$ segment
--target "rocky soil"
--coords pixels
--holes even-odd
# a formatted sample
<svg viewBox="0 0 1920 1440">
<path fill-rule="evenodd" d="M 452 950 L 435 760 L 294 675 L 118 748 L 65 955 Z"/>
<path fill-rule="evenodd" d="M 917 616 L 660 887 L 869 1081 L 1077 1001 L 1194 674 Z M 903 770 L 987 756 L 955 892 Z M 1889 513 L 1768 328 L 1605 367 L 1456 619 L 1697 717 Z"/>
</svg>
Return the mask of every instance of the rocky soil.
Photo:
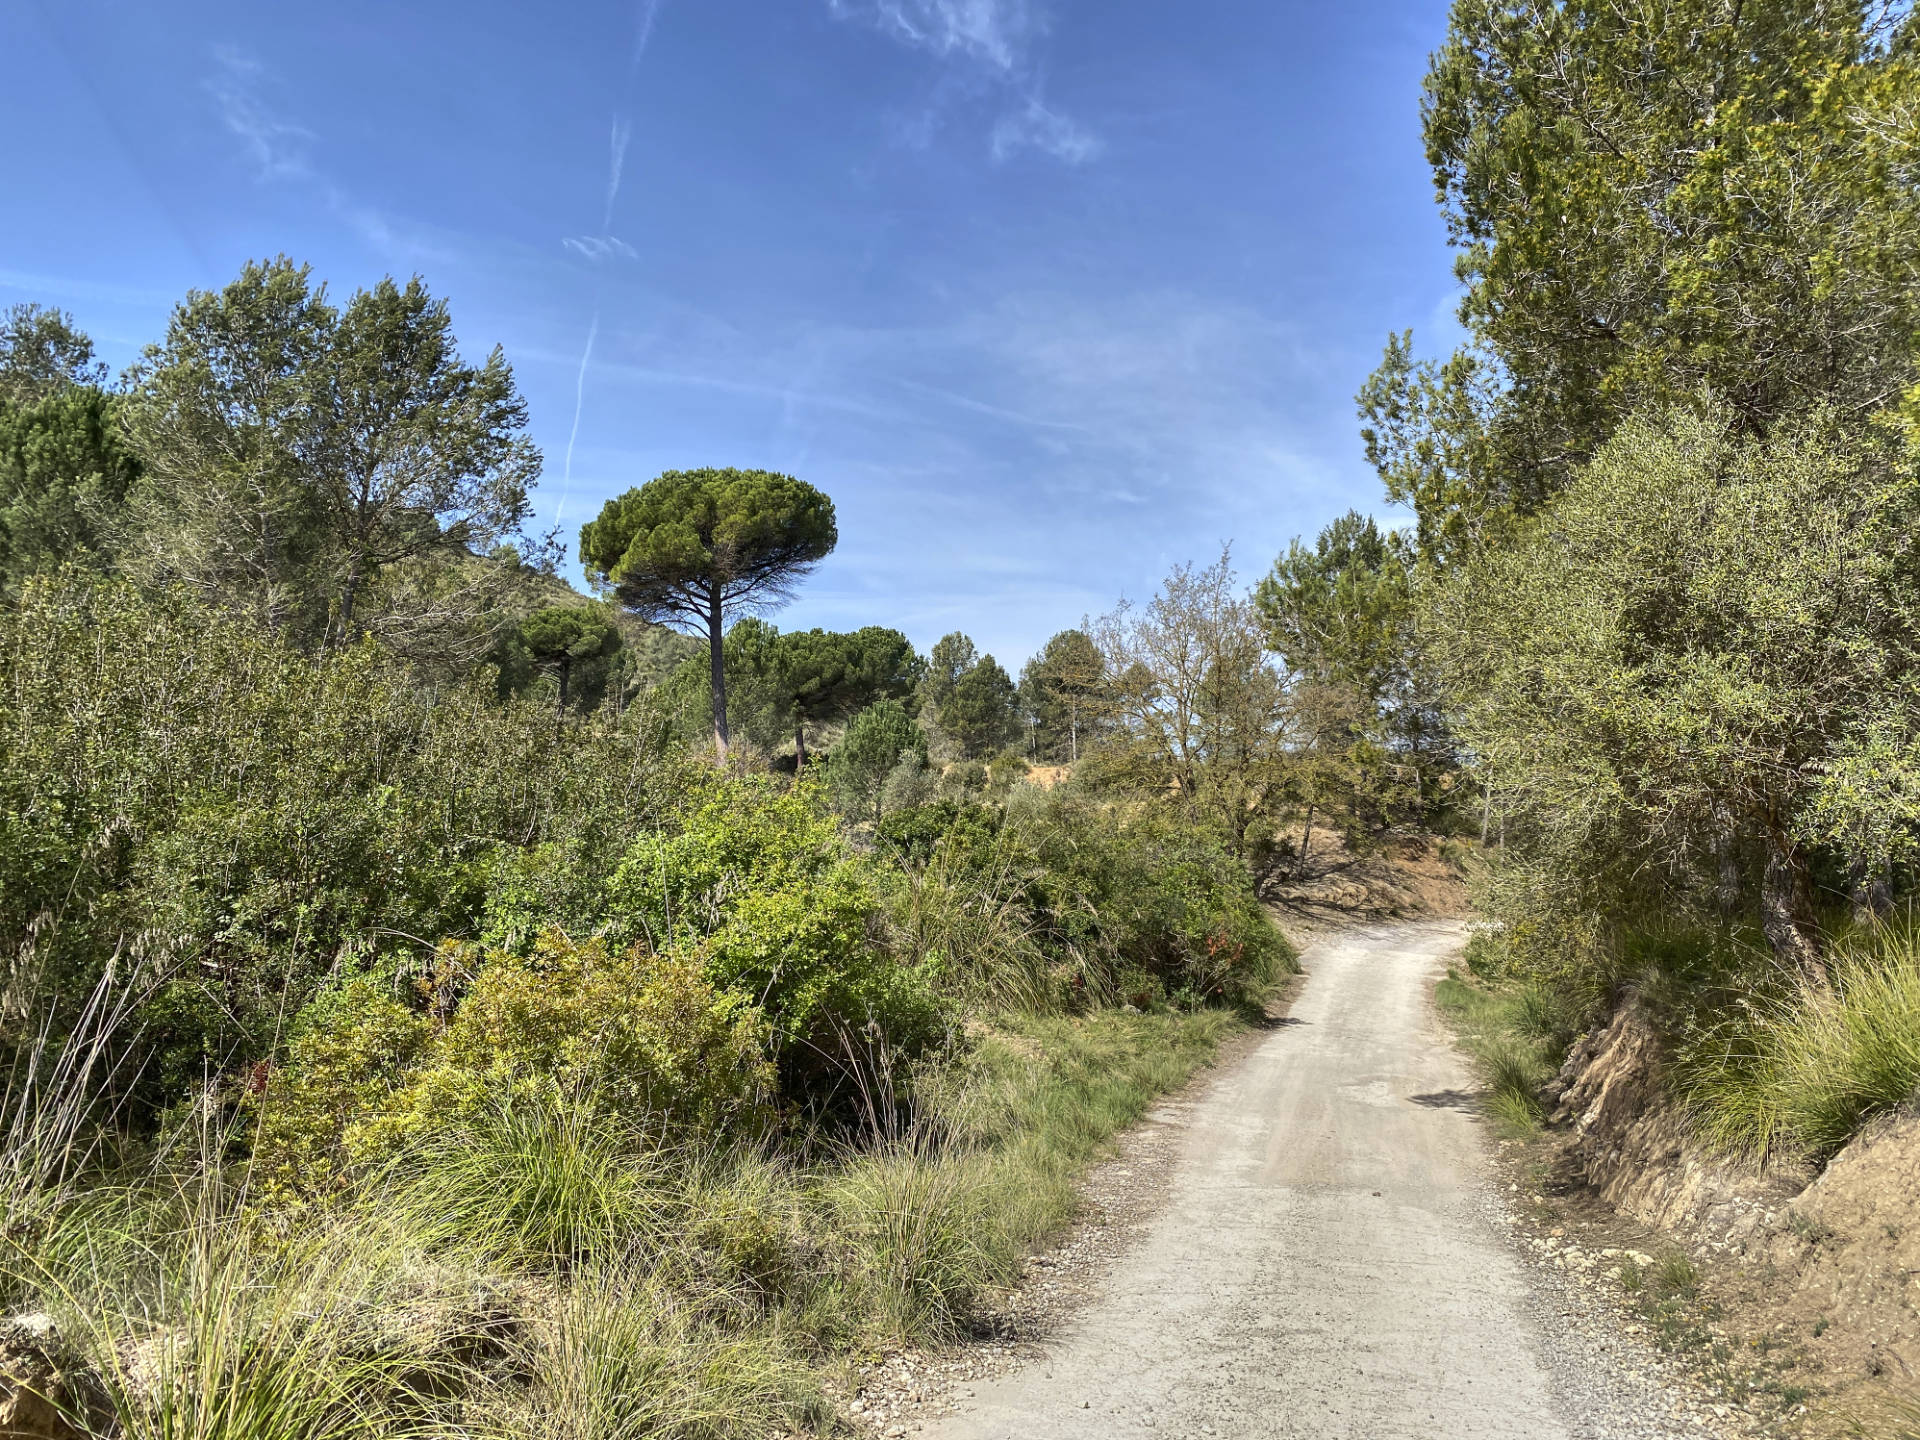
<svg viewBox="0 0 1920 1440">
<path fill-rule="evenodd" d="M 1576 1044 L 1547 1095 L 1554 1105 L 1548 1136 L 1529 1150 L 1524 1169 L 1538 1180 L 1537 1219 L 1551 1225 L 1577 1224 L 1645 1250 L 1686 1257 L 1700 1276 L 1693 1297 L 1636 1302 L 1666 1342 L 1758 1432 L 1823 1436 L 1896 1434 L 1884 1407 L 1920 1388 L 1920 1115 L 1885 1116 L 1820 1171 L 1780 1162 L 1758 1170 L 1711 1155 L 1696 1143 L 1660 1085 L 1661 1041 L 1644 1007 L 1630 998 L 1609 1021 Z"/>
</svg>

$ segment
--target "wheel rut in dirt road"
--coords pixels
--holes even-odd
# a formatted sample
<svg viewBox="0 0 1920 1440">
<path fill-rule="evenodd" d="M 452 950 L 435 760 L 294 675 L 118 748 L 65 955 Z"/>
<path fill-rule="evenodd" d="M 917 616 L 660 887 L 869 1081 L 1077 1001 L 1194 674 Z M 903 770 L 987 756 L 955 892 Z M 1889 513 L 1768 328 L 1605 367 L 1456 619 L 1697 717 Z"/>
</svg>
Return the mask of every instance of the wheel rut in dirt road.
<svg viewBox="0 0 1920 1440">
<path fill-rule="evenodd" d="M 1668 1404 L 1634 1377 L 1593 1373 L 1593 1356 L 1566 1354 L 1539 1318 L 1540 1302 L 1491 1215 L 1483 1136 L 1472 1114 L 1475 1083 L 1430 1011 L 1429 986 L 1464 937 L 1458 923 L 1379 926 L 1326 938 L 1306 954 L 1307 979 L 1289 1017 L 1197 1104 L 1163 1209 L 1088 1306 L 1038 1361 L 979 1388 L 971 1410 L 926 1428 L 933 1440 L 1092 1440 L 1096 1437 L 1311 1437 L 1315 1440 L 1569 1440 L 1696 1435 L 1667 1421 Z"/>
</svg>

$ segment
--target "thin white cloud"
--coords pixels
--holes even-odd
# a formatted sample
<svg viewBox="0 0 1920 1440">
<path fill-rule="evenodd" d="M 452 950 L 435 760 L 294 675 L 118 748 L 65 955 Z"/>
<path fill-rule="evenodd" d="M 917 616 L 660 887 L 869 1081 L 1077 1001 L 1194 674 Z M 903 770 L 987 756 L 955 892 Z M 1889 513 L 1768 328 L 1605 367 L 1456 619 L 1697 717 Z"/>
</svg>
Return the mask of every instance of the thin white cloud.
<svg viewBox="0 0 1920 1440">
<path fill-rule="evenodd" d="M 942 57 L 959 56 L 1006 73 L 1023 67 L 1028 47 L 1045 28 L 1043 15 L 1025 0 L 829 0 L 829 9 L 838 17 L 865 21 L 903 43 Z"/>
<path fill-rule="evenodd" d="M 613 259 L 636 260 L 638 255 L 632 246 L 610 232 L 624 176 L 625 161 L 632 134 L 631 117 L 617 108 L 611 122 L 608 175 L 603 208 L 602 234 L 562 238 L 563 247 L 594 263 Z M 576 371 L 576 401 L 564 459 L 562 488 L 554 512 L 555 523 L 559 523 L 571 493 L 573 457 L 584 415 L 584 397 L 600 322 L 599 306 L 597 301 Z M 661 0 L 640 0 L 635 15 L 635 38 L 629 61 L 625 90 L 630 93 L 654 32 Z"/>
<path fill-rule="evenodd" d="M 584 235 L 575 237 L 566 237 L 561 241 L 564 247 L 593 262 L 616 258 L 631 260 L 637 259 L 637 253 L 629 243 L 614 235 Z"/>
<path fill-rule="evenodd" d="M 649 45 L 660 5 L 660 0 L 641 0 L 637 16 L 635 42 L 631 56 L 630 69 L 637 69 Z"/>
<path fill-rule="evenodd" d="M 260 181 L 285 181 L 303 187 L 374 250 L 410 264 L 445 262 L 459 257 L 441 234 L 366 205 L 314 163 L 309 155 L 317 138 L 313 130 L 277 111 L 264 96 L 275 78 L 267 66 L 239 46 L 223 45 L 213 49 L 215 69 L 202 86 L 213 99 L 224 127 L 242 142 L 242 150 Z"/>
<path fill-rule="evenodd" d="M 1037 98 L 1030 97 L 1023 108 L 1004 115 L 993 129 L 991 147 L 994 158 L 1003 161 L 1022 150 L 1032 149 L 1067 164 L 1080 165 L 1097 158 L 1105 147 L 1099 137 L 1071 118 L 1050 109 Z"/>
<path fill-rule="evenodd" d="M 314 136 L 310 130 L 275 113 L 260 93 L 271 78 L 262 63 L 238 47 L 224 45 L 215 48 L 216 73 L 205 82 L 205 89 L 214 97 L 226 128 L 239 139 L 260 180 L 303 178 L 311 174 L 307 153 Z"/>
<path fill-rule="evenodd" d="M 1046 14 L 1034 0 L 827 0 L 829 10 L 837 19 L 866 24 L 911 49 L 922 51 L 971 76 L 973 99 L 983 92 L 1014 101 L 992 128 L 989 148 L 997 161 L 1027 149 L 1068 164 L 1081 165 L 1098 157 L 1105 146 L 1089 127 L 1042 102 L 1036 49 L 1048 30 Z M 953 87 L 941 87 L 928 107 L 895 129 L 911 148 L 924 148 L 938 126 L 939 112 L 955 99 Z"/>
</svg>

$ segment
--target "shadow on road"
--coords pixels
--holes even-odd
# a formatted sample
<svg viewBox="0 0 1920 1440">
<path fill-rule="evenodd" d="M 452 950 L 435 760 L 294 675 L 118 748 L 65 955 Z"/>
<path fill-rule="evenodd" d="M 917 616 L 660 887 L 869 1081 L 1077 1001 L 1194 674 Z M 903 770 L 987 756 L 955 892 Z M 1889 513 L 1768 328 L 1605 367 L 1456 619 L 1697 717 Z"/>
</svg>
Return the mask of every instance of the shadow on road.
<svg viewBox="0 0 1920 1440">
<path fill-rule="evenodd" d="M 1483 1108 L 1488 1093 L 1484 1090 L 1470 1090 L 1449 1089 L 1409 1096 L 1413 1103 L 1435 1109 L 1450 1109 L 1469 1114 L 1479 1114 Z"/>
</svg>

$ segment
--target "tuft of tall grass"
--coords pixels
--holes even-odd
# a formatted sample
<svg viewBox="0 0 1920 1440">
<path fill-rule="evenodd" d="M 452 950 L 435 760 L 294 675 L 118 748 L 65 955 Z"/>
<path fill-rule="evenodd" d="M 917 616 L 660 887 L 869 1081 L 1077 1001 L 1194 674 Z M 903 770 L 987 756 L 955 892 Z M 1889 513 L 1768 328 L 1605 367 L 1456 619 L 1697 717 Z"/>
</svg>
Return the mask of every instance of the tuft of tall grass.
<svg viewBox="0 0 1920 1440">
<path fill-rule="evenodd" d="M 723 1330 L 706 1321 L 684 1294 L 662 1284 L 653 1273 L 627 1265 L 592 1262 L 574 1274 L 549 1315 L 522 1346 L 521 1367 L 532 1383 L 523 1389 L 497 1389 L 476 1407 L 478 1440 L 730 1440 L 784 1433 L 818 1404 L 808 1373 L 764 1328 Z"/>
<path fill-rule="evenodd" d="M 392 1228 L 359 1220 L 350 1224 L 312 1223 L 288 1236 L 268 1236 L 232 1209 L 190 1201 L 180 1227 L 151 1235 L 139 1263 L 128 1265 L 124 1235 L 88 1265 L 84 1253 L 67 1252 L 61 1266 L 34 1264 L 38 1295 L 92 1375 L 96 1395 L 71 1405 L 77 1425 L 128 1440 L 342 1440 L 426 1433 L 431 1417 L 427 1393 L 459 1383 L 459 1368 L 444 1334 L 410 1334 L 384 1323 L 412 1251 Z"/>
<path fill-rule="evenodd" d="M 1841 1148 L 1872 1118 L 1910 1103 L 1920 1092 L 1920 932 L 1902 927 L 1856 936 L 1832 954 L 1830 988 L 1801 987 L 1778 1000 L 1756 1000 L 1719 1025 L 1689 1038 L 1675 1079 L 1693 1114 L 1698 1133 L 1723 1150 L 1756 1158 L 1781 1149 L 1821 1162 Z"/>
<path fill-rule="evenodd" d="M 1646 1271 L 1646 1282 L 1654 1293 L 1664 1298 L 1690 1298 L 1697 1294 L 1702 1284 L 1702 1277 L 1698 1265 L 1684 1250 L 1672 1249 L 1657 1255 Z"/>
<path fill-rule="evenodd" d="M 1848 1422 L 1848 1434 L 1862 1440 L 1920 1440 L 1920 1393 L 1905 1393 L 1896 1395 L 1882 1403 L 1874 1415 L 1853 1417 Z"/>
<path fill-rule="evenodd" d="M 1436 986 L 1436 1004 L 1454 1020 L 1462 1042 L 1487 1085 L 1486 1111 L 1501 1132 L 1520 1137 L 1537 1130 L 1544 1116 L 1538 1092 L 1555 1070 L 1554 1051 L 1564 1044 L 1565 1024 L 1562 1011 L 1542 988 L 1527 986 L 1504 992 L 1485 990 L 1451 973 Z"/>
<path fill-rule="evenodd" d="M 961 1154 L 911 1136 L 904 1144 L 846 1161 L 821 1189 L 829 1223 L 844 1243 L 844 1275 L 874 1330 L 892 1339 L 946 1338 L 959 1331 L 988 1288 L 1012 1282 L 1018 1259 L 1008 1246 L 992 1244 L 990 1233 L 995 1226 L 995 1167 L 987 1157 Z"/>
<path fill-rule="evenodd" d="M 1242 1021 L 1225 1011 L 1150 1015 L 1098 1010 L 1084 1017 L 1019 1017 L 975 1029 L 973 1043 L 909 1077 L 882 1077 L 872 1132 L 807 1152 L 646 1132 L 550 1094 L 506 1100 L 420 1136 L 391 1168 L 324 1202 L 273 1211 L 245 1192 L 245 1164 L 220 1165 L 233 1137 L 212 1135 L 127 1183 L 62 1198 L 0 1268 L 15 1295 L 50 1311 L 99 1385 L 101 1431 L 130 1440 L 334 1440 L 377 1434 L 592 1440 L 659 1435 L 701 1440 L 780 1433 L 822 1420 L 809 1365 L 856 1347 L 948 1337 L 969 1327 L 1030 1254 L 1076 1215 L 1078 1174 L 1163 1093 L 1186 1079 Z"/>
<path fill-rule="evenodd" d="M 1077 1177 L 1121 1129 L 1139 1119 L 1160 1095 L 1182 1083 L 1242 1021 L 1222 1011 L 1182 1016 L 1100 1011 L 1082 1019 L 1034 1017 L 1007 1020 L 983 1036 L 971 1054 L 919 1082 L 914 1120 L 878 1149 L 844 1154 L 815 1177 L 810 1224 L 821 1225 L 830 1266 L 797 1309 L 798 1323 L 817 1335 L 872 1342 L 937 1340 L 969 1325 L 992 1292 L 1013 1281 L 1027 1253 L 1070 1222 L 1078 1209 Z"/>
<path fill-rule="evenodd" d="M 655 1248 L 665 1219 L 671 1184 L 667 1163 L 646 1132 L 618 1122 L 601 1110 L 560 1097 L 542 1094 L 504 1099 L 463 1122 L 429 1134 L 396 1161 L 378 1187 L 379 1201 L 405 1219 L 414 1232 L 439 1246 L 517 1268 L 548 1269 Z"/>
<path fill-rule="evenodd" d="M 992 1013 L 1043 1013 L 1056 1008 L 1060 1000 L 1049 974 L 1050 962 L 1036 936 L 1025 900 L 1026 876 L 1017 873 L 1003 857 L 992 868 L 977 872 L 938 853 L 924 869 L 903 868 L 895 879 L 889 915 L 902 951 L 920 962 L 933 964 L 951 988 L 974 1006 Z"/>
</svg>

